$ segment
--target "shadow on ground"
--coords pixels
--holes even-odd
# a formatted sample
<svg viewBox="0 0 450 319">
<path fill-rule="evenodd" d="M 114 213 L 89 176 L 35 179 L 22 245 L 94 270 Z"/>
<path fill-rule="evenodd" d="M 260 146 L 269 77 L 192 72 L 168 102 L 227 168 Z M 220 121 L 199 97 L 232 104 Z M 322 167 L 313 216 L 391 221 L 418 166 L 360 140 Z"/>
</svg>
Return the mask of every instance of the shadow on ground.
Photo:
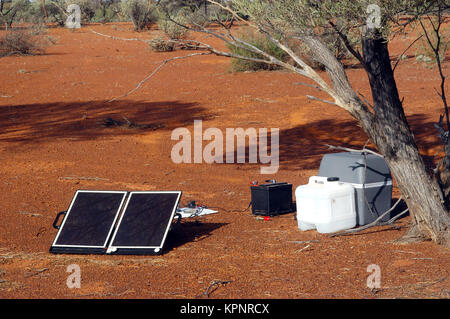
<svg viewBox="0 0 450 319">
<path fill-rule="evenodd" d="M 211 115 L 206 112 L 204 108 L 199 106 L 195 103 L 183 103 L 178 101 L 140 102 L 126 100 L 110 102 L 102 101 L 83 102 L 30 104 L 0 107 L 0 141 L 24 143 L 32 143 L 43 142 L 58 138 L 65 138 L 79 140 L 95 139 L 104 136 L 111 136 L 146 133 L 159 129 L 171 130 L 178 127 L 192 124 L 194 119 L 208 120 Z"/>
<path fill-rule="evenodd" d="M 166 244 L 163 250 L 169 251 L 175 248 L 183 245 L 190 242 L 194 242 L 200 241 L 210 236 L 213 231 L 223 226 L 227 225 L 227 223 L 206 223 L 195 221 L 183 221 L 169 232 Z"/>
<path fill-rule="evenodd" d="M 356 120 L 340 120 L 327 119 L 300 125 L 290 129 L 280 131 L 280 163 L 284 168 L 293 169 L 318 169 L 323 155 L 327 153 L 340 152 L 335 150 L 331 150 L 325 145 L 327 144 L 357 149 L 361 149 L 368 138 L 364 131 L 359 126 Z M 440 140 L 437 135 L 437 131 L 433 124 L 436 123 L 432 120 L 428 120 L 424 114 L 415 114 L 408 117 L 408 121 L 412 130 L 420 150 L 425 152 L 431 149 L 438 148 L 442 145 Z M 425 162 L 428 167 L 433 167 L 433 156 L 423 155 Z M 375 149 L 375 146 L 369 144 L 369 148 Z"/>
</svg>

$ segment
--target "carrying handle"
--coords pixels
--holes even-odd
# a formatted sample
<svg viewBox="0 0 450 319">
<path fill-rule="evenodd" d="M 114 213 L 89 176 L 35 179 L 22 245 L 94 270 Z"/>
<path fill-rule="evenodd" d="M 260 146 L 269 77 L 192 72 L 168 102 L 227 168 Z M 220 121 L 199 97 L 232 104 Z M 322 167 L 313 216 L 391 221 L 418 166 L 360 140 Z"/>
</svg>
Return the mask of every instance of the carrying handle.
<svg viewBox="0 0 450 319">
<path fill-rule="evenodd" d="M 309 183 L 322 183 L 322 184 L 326 183 L 328 178 L 327 177 L 317 176 L 311 176 L 309 179 Z"/>
<path fill-rule="evenodd" d="M 177 220 L 175 224 L 172 226 L 174 227 L 178 226 L 180 224 L 182 217 L 183 216 L 179 213 L 175 213 L 174 218 L 174 219 L 177 218 Z"/>
<path fill-rule="evenodd" d="M 60 227 L 60 225 L 57 225 L 60 218 L 60 216 L 64 215 L 65 216 L 67 212 L 65 211 L 61 211 L 63 212 L 59 212 L 56 217 L 53 223 L 53 226 L 55 229 L 59 229 Z"/>
</svg>

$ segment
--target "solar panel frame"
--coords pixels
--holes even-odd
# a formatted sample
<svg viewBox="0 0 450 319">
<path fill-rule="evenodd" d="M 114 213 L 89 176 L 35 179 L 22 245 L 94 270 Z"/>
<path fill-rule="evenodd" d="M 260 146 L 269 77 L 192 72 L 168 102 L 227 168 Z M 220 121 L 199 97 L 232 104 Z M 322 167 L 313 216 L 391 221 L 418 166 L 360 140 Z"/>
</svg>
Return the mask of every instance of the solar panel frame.
<svg viewBox="0 0 450 319">
<path fill-rule="evenodd" d="M 77 190 L 67 210 L 63 220 L 60 226 L 59 226 L 57 234 L 51 246 L 50 251 L 52 253 L 65 253 L 88 254 L 101 254 L 105 253 L 111 237 L 111 235 L 117 222 L 119 216 L 128 193 L 127 191 L 109 191 L 87 190 Z M 74 205 L 78 197 L 78 195 L 83 193 L 99 193 L 122 194 L 122 198 L 116 212 L 115 213 L 113 221 L 109 229 L 103 245 L 82 245 L 76 244 L 72 245 L 64 244 L 56 244 L 62 232 Z"/>
<path fill-rule="evenodd" d="M 123 210 L 116 227 L 111 238 L 109 246 L 106 252 L 108 254 L 138 255 L 143 254 L 143 255 L 152 254 L 161 254 L 174 217 L 175 217 L 182 193 L 182 191 L 134 191 L 130 192 Z M 158 246 L 117 246 L 113 245 L 117 234 L 119 230 L 124 217 L 126 214 L 128 206 L 130 203 L 134 194 L 177 194 L 177 197 L 172 208 L 171 214 L 166 227 L 163 238 Z"/>
</svg>

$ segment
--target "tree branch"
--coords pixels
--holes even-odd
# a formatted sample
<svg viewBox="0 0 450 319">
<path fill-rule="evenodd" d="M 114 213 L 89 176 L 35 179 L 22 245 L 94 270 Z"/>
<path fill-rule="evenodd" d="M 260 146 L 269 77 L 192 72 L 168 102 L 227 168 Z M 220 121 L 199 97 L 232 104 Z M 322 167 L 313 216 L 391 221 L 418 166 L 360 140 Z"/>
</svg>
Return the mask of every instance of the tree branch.
<svg viewBox="0 0 450 319">
<path fill-rule="evenodd" d="M 155 74 L 166 64 L 169 62 L 176 60 L 183 59 L 195 56 L 206 55 L 208 55 L 212 53 L 210 52 L 204 52 L 200 53 L 195 53 L 189 54 L 185 56 L 179 56 L 171 58 L 165 60 L 151 73 L 147 76 L 141 81 L 139 82 L 137 86 L 127 93 L 121 96 L 112 99 L 107 102 L 112 102 L 118 99 L 128 96 L 132 94 L 136 91 Z"/>
<path fill-rule="evenodd" d="M 346 230 L 332 234 L 329 235 L 330 238 L 347 234 L 356 233 L 375 226 L 379 226 L 392 225 L 395 220 L 396 220 L 405 214 L 410 210 L 406 209 L 386 222 L 380 222 L 385 216 L 394 210 L 401 201 L 403 197 L 400 197 L 394 205 L 388 210 L 379 216 L 376 220 L 371 223 L 364 225 L 360 227 Z"/>
<path fill-rule="evenodd" d="M 364 152 L 368 153 L 384 158 L 384 156 L 376 152 L 369 149 L 367 149 L 364 145 L 364 148 L 360 150 L 349 148 L 339 146 L 335 146 L 327 144 L 324 145 L 330 148 L 328 149 L 335 150 L 342 150 L 350 152 Z"/>
<path fill-rule="evenodd" d="M 338 106 L 340 106 L 335 103 L 331 101 L 324 100 L 313 96 L 307 95 L 306 96 L 307 98 L 313 100 L 323 102 L 325 103 L 334 105 Z"/>
<path fill-rule="evenodd" d="M 393 68 L 393 72 L 395 72 L 395 70 L 401 60 L 401 59 L 406 52 L 420 39 L 424 36 L 422 35 L 421 35 L 412 42 L 399 56 Z"/>
<path fill-rule="evenodd" d="M 365 69 L 367 69 L 367 67 L 363 57 L 361 56 L 360 52 L 354 49 L 350 43 L 350 42 L 347 36 L 341 32 L 335 24 L 331 21 L 329 21 L 329 23 L 337 33 L 342 40 L 344 44 L 348 50 L 354 57 L 358 59 L 358 60 L 364 68 Z"/>
</svg>

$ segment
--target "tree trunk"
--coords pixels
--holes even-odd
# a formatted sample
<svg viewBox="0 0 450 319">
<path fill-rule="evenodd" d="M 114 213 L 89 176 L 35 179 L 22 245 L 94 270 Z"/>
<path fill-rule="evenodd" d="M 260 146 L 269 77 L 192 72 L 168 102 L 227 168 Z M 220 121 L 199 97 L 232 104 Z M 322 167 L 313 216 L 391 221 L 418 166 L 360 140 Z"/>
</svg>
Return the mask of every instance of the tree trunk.
<svg viewBox="0 0 450 319">
<path fill-rule="evenodd" d="M 448 245 L 450 241 L 450 217 L 443 203 L 439 186 L 426 170 L 424 162 L 419 152 L 412 133 L 409 127 L 399 96 L 390 61 L 387 42 L 375 31 L 369 29 L 362 39 L 364 61 L 372 92 L 374 104 L 374 114 L 372 126 L 364 128 L 379 150 L 384 156 L 387 162 L 410 211 L 413 222 L 412 226 L 403 239 L 431 239 L 438 243 Z"/>
<path fill-rule="evenodd" d="M 48 13 L 47 13 L 45 0 L 42 0 L 42 5 L 44 16 L 44 21 L 47 22 L 48 18 Z"/>
</svg>

